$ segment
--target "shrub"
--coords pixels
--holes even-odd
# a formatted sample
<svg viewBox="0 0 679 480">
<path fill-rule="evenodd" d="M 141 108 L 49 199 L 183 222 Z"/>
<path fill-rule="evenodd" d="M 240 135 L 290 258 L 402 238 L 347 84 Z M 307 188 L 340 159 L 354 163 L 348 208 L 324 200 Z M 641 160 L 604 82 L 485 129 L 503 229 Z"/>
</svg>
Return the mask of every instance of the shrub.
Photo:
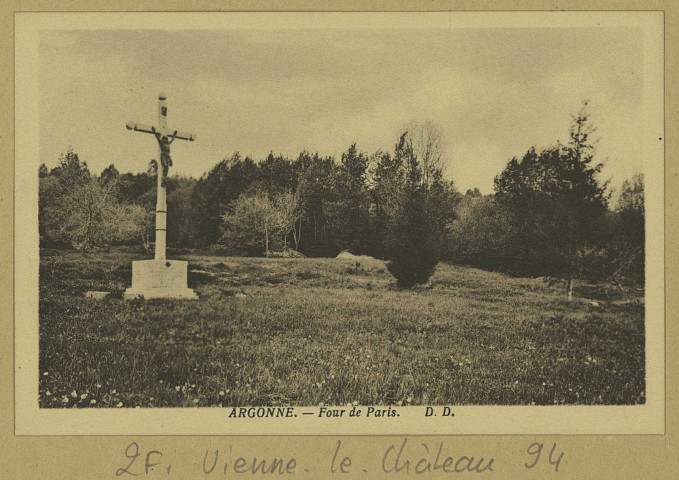
<svg viewBox="0 0 679 480">
<path fill-rule="evenodd" d="M 402 209 L 397 215 L 386 239 L 388 261 L 387 266 L 389 271 L 396 279 L 399 287 L 408 288 L 418 284 L 426 283 L 433 274 L 439 258 L 439 247 L 437 239 L 430 217 L 427 213 L 427 202 L 422 191 L 411 191 L 405 199 Z"/>
<path fill-rule="evenodd" d="M 396 249 L 387 265 L 390 273 L 396 278 L 398 286 L 402 288 L 409 288 L 415 285 L 426 283 L 433 274 L 438 261 L 434 249 L 425 247 L 412 249 L 410 245 L 405 244 Z"/>
</svg>

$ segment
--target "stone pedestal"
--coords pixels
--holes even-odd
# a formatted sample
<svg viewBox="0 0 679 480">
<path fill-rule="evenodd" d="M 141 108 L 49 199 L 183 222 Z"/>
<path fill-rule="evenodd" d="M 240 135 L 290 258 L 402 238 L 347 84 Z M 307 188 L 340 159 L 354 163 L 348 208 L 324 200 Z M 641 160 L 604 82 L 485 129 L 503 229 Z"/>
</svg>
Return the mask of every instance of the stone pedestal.
<svg viewBox="0 0 679 480">
<path fill-rule="evenodd" d="M 124 299 L 142 298 L 146 299 L 161 298 L 194 299 L 198 298 L 195 292 L 187 286 L 187 268 L 188 262 L 176 260 L 152 260 L 132 261 L 132 286 L 125 291 Z"/>
</svg>

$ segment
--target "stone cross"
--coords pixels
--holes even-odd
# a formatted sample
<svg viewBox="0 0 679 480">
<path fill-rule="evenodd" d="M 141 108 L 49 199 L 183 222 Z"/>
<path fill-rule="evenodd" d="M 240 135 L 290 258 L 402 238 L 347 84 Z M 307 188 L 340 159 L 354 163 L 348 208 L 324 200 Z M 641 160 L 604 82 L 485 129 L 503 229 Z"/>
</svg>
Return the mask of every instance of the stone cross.
<svg viewBox="0 0 679 480">
<path fill-rule="evenodd" d="M 193 141 L 196 135 L 173 130 L 167 128 L 167 98 L 162 92 L 159 96 L 158 117 L 158 125 L 152 126 L 131 122 L 126 125 L 128 129 L 154 135 L 159 147 L 159 162 L 157 169 L 156 239 L 155 252 L 155 258 L 151 260 L 140 260 L 132 262 L 132 286 L 124 291 L 123 299 L 130 299 L 141 298 L 148 299 L 158 298 L 173 299 L 198 299 L 197 293 L 188 287 L 188 262 L 180 260 L 166 260 L 166 230 L 167 226 L 166 179 L 168 170 L 172 163 L 170 155 L 170 144 L 176 139 Z"/>
<path fill-rule="evenodd" d="M 193 141 L 197 137 L 193 134 L 167 128 L 167 98 L 165 94 L 161 93 L 158 98 L 158 126 L 130 122 L 126 124 L 127 129 L 140 132 L 152 134 L 156 138 L 159 148 L 159 163 L 157 167 L 157 193 L 155 235 L 155 260 L 165 260 L 166 256 L 167 207 L 166 198 L 166 178 L 172 162 L 170 155 L 170 145 L 175 139 Z"/>
</svg>

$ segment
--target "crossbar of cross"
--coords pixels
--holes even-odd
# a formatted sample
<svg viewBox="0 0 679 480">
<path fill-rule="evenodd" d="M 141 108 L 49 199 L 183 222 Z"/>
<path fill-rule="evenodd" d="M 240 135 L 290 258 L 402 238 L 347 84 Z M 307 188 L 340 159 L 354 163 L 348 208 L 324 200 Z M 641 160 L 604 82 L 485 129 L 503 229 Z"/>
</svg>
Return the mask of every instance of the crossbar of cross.
<svg viewBox="0 0 679 480">
<path fill-rule="evenodd" d="M 126 125 L 127 129 L 139 132 L 154 134 L 158 134 L 169 139 L 175 139 L 193 141 L 196 139 L 195 134 L 187 132 L 168 129 L 157 129 L 155 126 L 132 122 L 128 122 Z"/>
</svg>

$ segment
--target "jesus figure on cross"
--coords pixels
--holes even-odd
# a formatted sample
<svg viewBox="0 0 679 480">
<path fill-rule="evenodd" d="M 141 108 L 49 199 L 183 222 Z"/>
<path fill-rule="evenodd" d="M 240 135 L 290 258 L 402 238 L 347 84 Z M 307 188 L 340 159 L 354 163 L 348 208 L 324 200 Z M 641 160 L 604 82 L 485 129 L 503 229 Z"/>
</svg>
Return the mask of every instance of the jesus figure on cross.
<svg viewBox="0 0 679 480">
<path fill-rule="evenodd" d="M 166 181 L 170 165 L 172 167 L 172 161 L 170 155 L 170 149 L 169 145 L 174 141 L 174 136 L 171 141 L 167 137 L 163 137 L 159 132 L 155 134 L 157 140 L 159 144 L 160 152 L 160 162 L 162 169 L 162 174 L 161 183 L 163 187 L 166 187 Z"/>
</svg>

